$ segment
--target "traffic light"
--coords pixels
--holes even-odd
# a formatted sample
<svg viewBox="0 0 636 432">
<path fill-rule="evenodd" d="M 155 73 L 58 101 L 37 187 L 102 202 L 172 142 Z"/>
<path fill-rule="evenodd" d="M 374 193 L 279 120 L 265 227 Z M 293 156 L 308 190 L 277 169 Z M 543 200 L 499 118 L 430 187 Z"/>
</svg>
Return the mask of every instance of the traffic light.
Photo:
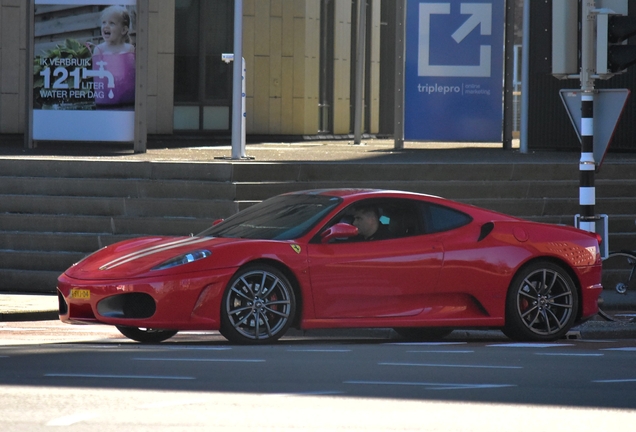
<svg viewBox="0 0 636 432">
<path fill-rule="evenodd" d="M 629 45 L 627 39 L 636 34 L 636 17 L 607 13 L 599 13 L 597 16 L 597 39 L 596 62 L 596 74 L 610 76 L 616 73 L 620 73 L 632 65 L 636 63 L 636 45 Z"/>
</svg>

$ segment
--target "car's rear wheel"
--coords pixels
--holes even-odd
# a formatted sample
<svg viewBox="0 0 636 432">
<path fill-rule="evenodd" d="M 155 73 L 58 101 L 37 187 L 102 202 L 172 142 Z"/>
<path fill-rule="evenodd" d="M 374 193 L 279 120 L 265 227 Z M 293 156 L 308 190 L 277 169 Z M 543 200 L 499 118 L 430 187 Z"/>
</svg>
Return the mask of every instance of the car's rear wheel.
<svg viewBox="0 0 636 432">
<path fill-rule="evenodd" d="M 126 337 L 133 340 L 144 343 L 159 343 L 172 337 L 179 332 L 175 330 L 168 330 L 145 328 L 122 326 L 117 326 L 117 329 Z"/>
<path fill-rule="evenodd" d="M 576 317 L 578 305 L 578 295 L 575 284 L 569 274 L 560 266 L 553 263 L 543 261 L 534 263 L 520 270 L 513 280 L 508 291 L 506 307 L 506 320 L 504 333 L 513 339 L 525 341 L 551 341 L 563 337 L 572 326 Z"/>
<path fill-rule="evenodd" d="M 408 328 L 394 328 L 394 331 L 401 337 L 408 340 L 419 341 L 427 341 L 438 340 L 443 338 L 451 333 L 454 329 L 444 328 L 440 328 L 430 327 L 422 328 L 410 327 Z"/>
<path fill-rule="evenodd" d="M 221 320 L 221 334 L 231 342 L 247 344 L 260 344 L 274 342 L 284 335 L 293 320 L 296 309 L 295 295 L 292 285 L 282 272 L 269 265 L 262 264 L 248 266 L 238 271 L 230 281 L 222 299 Z"/>
</svg>

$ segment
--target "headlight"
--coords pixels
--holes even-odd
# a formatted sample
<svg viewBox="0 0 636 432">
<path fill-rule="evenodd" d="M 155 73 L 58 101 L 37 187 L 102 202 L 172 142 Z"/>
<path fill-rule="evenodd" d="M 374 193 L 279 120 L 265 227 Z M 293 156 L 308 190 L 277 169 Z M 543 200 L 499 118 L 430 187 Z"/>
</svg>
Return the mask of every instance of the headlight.
<svg viewBox="0 0 636 432">
<path fill-rule="evenodd" d="M 207 250 L 197 250 L 176 257 L 164 262 L 156 267 L 152 268 L 152 270 L 162 270 L 173 267 L 181 265 L 190 263 L 195 261 L 209 257 L 211 254 L 211 252 Z"/>
</svg>

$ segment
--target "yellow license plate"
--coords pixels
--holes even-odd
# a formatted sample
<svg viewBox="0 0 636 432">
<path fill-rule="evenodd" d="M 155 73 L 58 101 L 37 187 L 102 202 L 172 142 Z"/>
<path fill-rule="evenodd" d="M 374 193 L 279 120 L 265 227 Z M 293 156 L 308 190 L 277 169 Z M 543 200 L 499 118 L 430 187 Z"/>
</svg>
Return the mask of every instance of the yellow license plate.
<svg viewBox="0 0 636 432">
<path fill-rule="evenodd" d="M 71 289 L 70 294 L 70 298 L 79 299 L 90 299 L 90 290 L 84 289 Z"/>
</svg>

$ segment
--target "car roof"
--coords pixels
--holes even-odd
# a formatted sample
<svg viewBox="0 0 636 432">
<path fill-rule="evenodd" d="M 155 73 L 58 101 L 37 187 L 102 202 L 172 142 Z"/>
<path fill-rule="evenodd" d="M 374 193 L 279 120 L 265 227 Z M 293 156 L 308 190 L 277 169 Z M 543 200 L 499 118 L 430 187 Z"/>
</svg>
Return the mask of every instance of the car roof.
<svg viewBox="0 0 636 432">
<path fill-rule="evenodd" d="M 332 189 L 318 189 L 298 191 L 290 193 L 291 194 L 322 195 L 339 197 L 343 198 L 348 197 L 362 197 L 372 195 L 384 195 L 401 196 L 422 197 L 427 195 L 410 192 L 393 190 L 387 190 L 367 188 L 334 188 Z"/>
</svg>

